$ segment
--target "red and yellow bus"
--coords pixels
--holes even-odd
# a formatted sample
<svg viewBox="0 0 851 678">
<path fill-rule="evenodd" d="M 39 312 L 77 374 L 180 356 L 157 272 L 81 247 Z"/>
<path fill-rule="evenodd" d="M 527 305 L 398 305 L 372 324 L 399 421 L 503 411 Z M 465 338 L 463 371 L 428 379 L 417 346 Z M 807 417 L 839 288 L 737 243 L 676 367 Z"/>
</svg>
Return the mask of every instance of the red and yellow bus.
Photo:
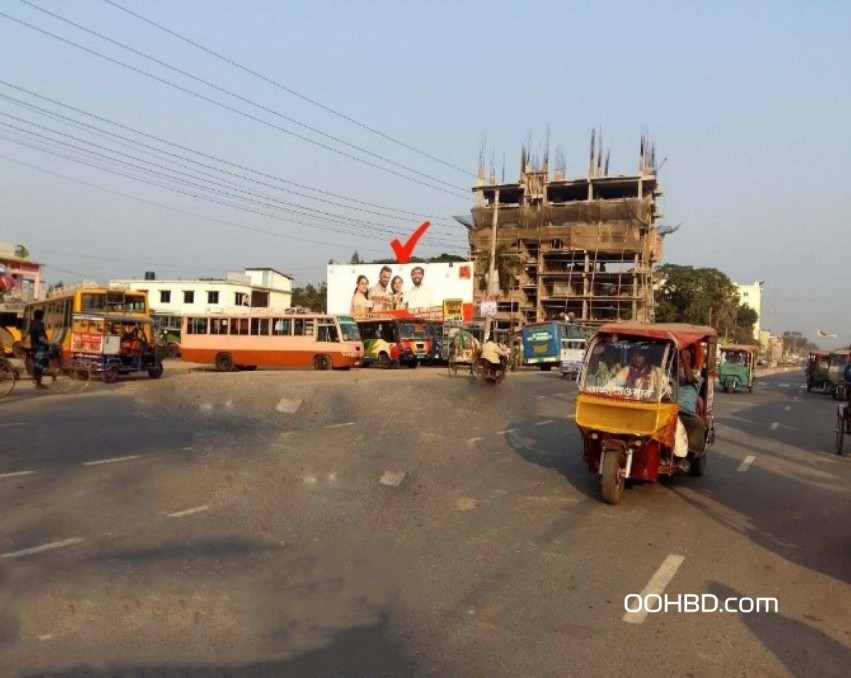
<svg viewBox="0 0 851 678">
<path fill-rule="evenodd" d="M 63 350 L 70 350 L 71 325 L 73 313 L 92 312 L 100 314 L 111 314 L 150 319 L 147 292 L 86 285 L 81 285 L 75 287 L 61 288 L 50 294 L 44 299 L 28 303 L 24 312 L 25 329 L 22 343 L 27 348 L 29 343 L 28 332 L 29 324 L 36 309 L 44 310 L 44 321 L 48 339 L 62 345 Z"/>
<path fill-rule="evenodd" d="M 183 317 L 181 335 L 181 356 L 184 361 L 215 365 L 218 371 L 230 371 L 234 369 L 253 369 L 259 366 L 326 369 L 347 369 L 361 364 L 363 357 L 363 346 L 356 322 L 350 317 L 319 314 L 298 314 L 282 310 L 246 308 L 232 311 L 189 315 Z"/>
</svg>

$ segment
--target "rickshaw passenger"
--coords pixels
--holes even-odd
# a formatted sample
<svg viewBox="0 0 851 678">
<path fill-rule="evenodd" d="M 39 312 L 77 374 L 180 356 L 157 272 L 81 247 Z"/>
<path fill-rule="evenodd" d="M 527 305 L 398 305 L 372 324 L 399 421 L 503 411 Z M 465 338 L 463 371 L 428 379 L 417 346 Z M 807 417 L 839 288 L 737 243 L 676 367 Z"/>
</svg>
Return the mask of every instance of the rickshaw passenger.
<svg viewBox="0 0 851 678">
<path fill-rule="evenodd" d="M 658 397 L 661 393 L 666 381 L 663 372 L 660 367 L 649 362 L 646 349 L 641 348 L 634 348 L 630 355 L 630 364 L 619 370 L 605 385 L 605 389 L 620 388 L 628 388 L 646 391 L 650 391 L 653 398 Z"/>
<path fill-rule="evenodd" d="M 596 385 L 601 386 L 605 386 L 611 379 L 615 377 L 622 367 L 617 360 L 617 356 L 615 351 L 612 347 L 607 347 L 604 352 L 603 356 L 599 360 L 596 371 Z"/>
<path fill-rule="evenodd" d="M 687 348 L 680 351 L 680 363 L 678 393 L 679 416 L 688 435 L 689 445 L 689 450 L 695 453 L 700 453 L 703 449 L 706 431 L 706 424 L 699 415 L 703 408 L 702 399 L 700 395 L 703 379 L 698 371 L 693 369 L 693 354 L 691 349 Z"/>
</svg>

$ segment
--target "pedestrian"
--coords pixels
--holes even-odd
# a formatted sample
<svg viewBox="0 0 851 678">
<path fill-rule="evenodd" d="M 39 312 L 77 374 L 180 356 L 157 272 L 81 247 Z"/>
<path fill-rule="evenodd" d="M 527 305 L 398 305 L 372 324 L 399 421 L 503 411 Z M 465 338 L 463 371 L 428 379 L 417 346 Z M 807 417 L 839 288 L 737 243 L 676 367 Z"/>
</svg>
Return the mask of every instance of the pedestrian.
<svg viewBox="0 0 851 678">
<path fill-rule="evenodd" d="M 30 348 L 33 361 L 33 373 L 36 389 L 46 389 L 47 387 L 42 382 L 43 374 L 49 363 L 50 352 L 52 345 L 48 339 L 43 321 L 44 314 L 44 310 L 39 308 L 34 311 L 29 330 Z"/>
</svg>

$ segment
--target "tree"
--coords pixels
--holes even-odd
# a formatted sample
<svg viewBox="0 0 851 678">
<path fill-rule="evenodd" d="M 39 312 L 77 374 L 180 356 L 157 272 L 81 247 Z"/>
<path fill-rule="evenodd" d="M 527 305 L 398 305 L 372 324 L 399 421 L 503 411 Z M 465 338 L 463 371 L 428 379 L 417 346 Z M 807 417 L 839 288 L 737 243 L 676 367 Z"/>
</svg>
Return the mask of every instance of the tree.
<svg viewBox="0 0 851 678">
<path fill-rule="evenodd" d="M 356 250 L 352 255 L 349 262 L 351 264 L 359 264 L 364 263 L 359 255 L 359 254 Z"/>
<path fill-rule="evenodd" d="M 661 281 L 656 292 L 656 321 L 661 322 L 679 322 L 711 326 L 731 341 L 743 343 L 752 342 L 753 327 L 757 319 L 756 311 L 740 303 L 736 286 L 725 274 L 715 268 L 697 268 L 672 264 L 667 264 L 656 269 Z"/>
<path fill-rule="evenodd" d="M 28 259 L 29 255 L 29 251 L 24 245 L 18 244 L 15 248 L 15 257 L 22 259 Z"/>
<path fill-rule="evenodd" d="M 291 305 L 303 307 L 320 312 L 324 312 L 327 307 L 327 284 L 323 282 L 316 287 L 309 283 L 304 287 L 299 287 L 293 288 L 292 295 Z"/>
<path fill-rule="evenodd" d="M 521 265 L 520 259 L 507 242 L 497 243 L 495 251 L 495 271 L 499 289 L 505 297 L 516 287 L 517 278 Z M 476 261 L 476 270 L 481 272 L 479 276 L 479 289 L 483 291 L 488 290 L 488 276 L 490 268 L 490 252 L 481 250 Z"/>
</svg>

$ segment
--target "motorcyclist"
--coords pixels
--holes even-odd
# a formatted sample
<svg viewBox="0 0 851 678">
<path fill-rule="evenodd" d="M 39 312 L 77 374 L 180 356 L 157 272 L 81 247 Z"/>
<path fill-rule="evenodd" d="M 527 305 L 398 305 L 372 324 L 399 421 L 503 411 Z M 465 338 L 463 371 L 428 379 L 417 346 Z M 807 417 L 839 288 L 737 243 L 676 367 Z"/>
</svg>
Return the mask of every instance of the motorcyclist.
<svg viewBox="0 0 851 678">
<path fill-rule="evenodd" d="M 486 360 L 497 369 L 503 368 L 510 354 L 510 350 L 506 347 L 502 346 L 496 342 L 488 335 L 482 345 L 481 354 L 481 359 Z"/>
<path fill-rule="evenodd" d="M 48 367 L 50 352 L 54 347 L 47 337 L 43 321 L 44 313 L 43 309 L 35 309 L 29 331 L 30 345 L 33 362 L 33 373 L 36 389 L 46 389 L 47 387 L 42 382 L 43 372 Z"/>
</svg>

